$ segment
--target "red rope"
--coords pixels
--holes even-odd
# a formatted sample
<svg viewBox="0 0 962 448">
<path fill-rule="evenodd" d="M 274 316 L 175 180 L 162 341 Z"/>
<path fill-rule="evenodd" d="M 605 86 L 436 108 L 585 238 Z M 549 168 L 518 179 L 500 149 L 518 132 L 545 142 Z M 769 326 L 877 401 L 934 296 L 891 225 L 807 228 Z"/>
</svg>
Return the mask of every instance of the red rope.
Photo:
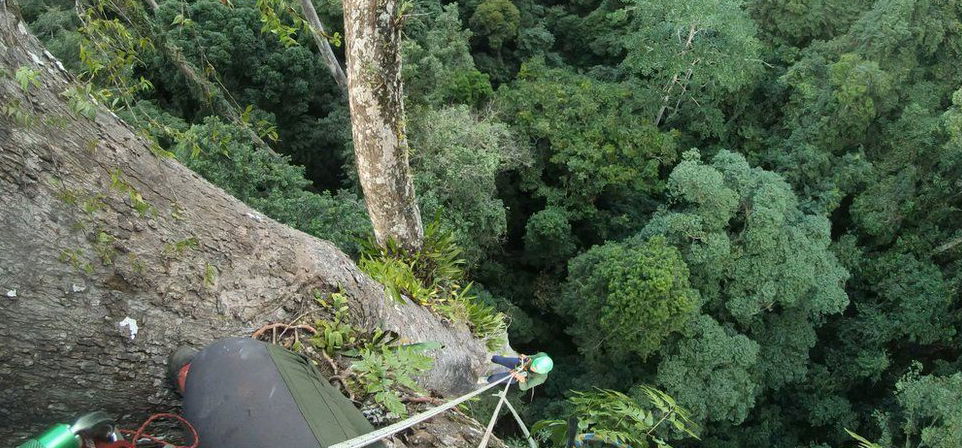
<svg viewBox="0 0 962 448">
<path fill-rule="evenodd" d="M 179 415 L 167 413 L 161 413 L 150 416 L 136 431 L 126 430 L 119 430 L 122 435 L 130 437 L 131 441 L 127 441 L 123 440 L 115 442 L 105 443 L 98 443 L 95 448 L 132 448 L 136 447 L 136 443 L 142 439 L 146 439 L 166 447 L 177 448 L 198 448 L 199 444 L 199 439 L 196 429 L 185 419 Z M 172 445 L 162 439 L 150 435 L 146 433 L 148 426 L 155 421 L 162 418 L 165 418 L 177 420 L 190 432 L 193 442 L 190 446 Z"/>
</svg>

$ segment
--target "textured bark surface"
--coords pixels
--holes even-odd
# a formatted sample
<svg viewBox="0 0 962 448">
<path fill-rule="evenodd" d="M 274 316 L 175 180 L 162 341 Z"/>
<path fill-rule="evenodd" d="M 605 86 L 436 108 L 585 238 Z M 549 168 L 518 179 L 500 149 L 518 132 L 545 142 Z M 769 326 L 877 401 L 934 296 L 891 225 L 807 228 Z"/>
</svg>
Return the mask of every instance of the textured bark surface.
<svg viewBox="0 0 962 448">
<path fill-rule="evenodd" d="M 475 379 L 486 369 L 486 348 L 462 325 L 447 325 L 420 306 L 395 303 L 385 296 L 383 287 L 358 270 L 352 261 L 332 245 L 264 217 L 173 160 L 156 157 L 133 129 L 102 107 L 94 120 L 73 113 L 62 95 L 72 81 L 59 65 L 0 2 L 0 105 L 23 112 L 18 120 L 0 112 L 0 443 L 35 432 L 53 422 L 67 422 L 87 411 L 102 409 L 118 416 L 126 425 L 142 419 L 146 414 L 175 407 L 178 401 L 163 383 L 166 355 L 181 344 L 199 346 L 225 336 L 247 335 L 265 322 L 288 321 L 313 307 L 312 292 L 341 289 L 350 296 L 353 322 L 361 327 L 393 329 L 410 341 L 439 341 L 446 346 L 435 354 L 435 368 L 420 380 L 427 387 L 447 396 L 473 389 Z M 39 71 L 39 86 L 23 90 L 11 77 L 20 66 Z M 129 318 L 137 321 L 137 335 L 119 324 Z"/>
<path fill-rule="evenodd" d="M 330 72 L 341 92 L 346 97 L 347 95 L 348 84 L 346 76 L 333 51 L 329 42 L 326 37 L 326 31 L 317 13 L 312 0 L 301 0 L 301 4 L 303 13 L 312 30 L 312 34 L 321 56 L 322 60 Z"/>
<path fill-rule="evenodd" d="M 409 165 L 409 149 L 405 133 L 401 70 L 400 0 L 344 0 L 343 5 L 350 107 L 353 130 L 353 139 L 359 177 L 377 241 L 382 245 L 392 237 L 409 250 L 419 249 L 424 236 Z"/>
</svg>

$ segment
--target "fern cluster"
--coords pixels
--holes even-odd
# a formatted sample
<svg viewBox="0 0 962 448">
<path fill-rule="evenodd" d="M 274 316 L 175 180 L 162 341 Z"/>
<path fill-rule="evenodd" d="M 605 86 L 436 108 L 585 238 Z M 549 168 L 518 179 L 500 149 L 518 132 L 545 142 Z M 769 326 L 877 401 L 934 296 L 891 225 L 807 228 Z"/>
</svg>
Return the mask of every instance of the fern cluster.
<svg viewBox="0 0 962 448">
<path fill-rule="evenodd" d="M 482 303 L 471 291 L 472 283 L 465 283 L 464 263 L 452 232 L 441 229 L 440 220 L 436 219 L 425 228 L 424 245 L 420 251 L 413 253 L 407 251 L 394 241 L 389 241 L 382 247 L 372 239 L 363 244 L 359 267 L 369 275 L 384 285 L 389 295 L 397 301 L 402 301 L 405 296 L 453 321 L 466 323 L 474 335 L 485 340 L 489 350 L 495 350 L 506 344 L 506 327 L 505 316 L 491 307 Z"/>
<path fill-rule="evenodd" d="M 358 385 L 362 387 L 365 393 L 371 395 L 375 401 L 386 409 L 402 418 L 407 415 L 407 411 L 401 399 L 400 394 L 405 388 L 420 393 L 426 392 L 414 381 L 413 377 L 431 368 L 433 364 L 432 358 L 419 352 L 418 348 L 404 347 L 391 348 L 382 346 L 376 349 L 366 349 L 361 352 L 361 359 L 352 365 L 352 369 L 355 373 L 354 378 Z"/>
</svg>

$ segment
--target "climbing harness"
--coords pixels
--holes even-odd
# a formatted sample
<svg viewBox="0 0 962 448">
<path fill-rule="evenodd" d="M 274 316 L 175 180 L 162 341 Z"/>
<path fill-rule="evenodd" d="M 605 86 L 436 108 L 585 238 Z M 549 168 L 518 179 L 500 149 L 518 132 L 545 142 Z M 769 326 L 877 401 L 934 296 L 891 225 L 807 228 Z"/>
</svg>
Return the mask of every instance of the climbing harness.
<svg viewBox="0 0 962 448">
<path fill-rule="evenodd" d="M 507 381 L 508 383 L 499 395 L 500 399 L 493 417 L 482 440 L 480 447 L 486 447 L 502 404 L 506 403 L 527 436 L 532 448 L 537 448 L 537 445 L 528 433 L 527 429 L 511 406 L 507 401 L 507 391 L 510 387 L 511 376 L 507 376 L 481 388 L 457 398 L 451 401 L 375 431 L 333 445 L 328 448 L 360 448 L 372 444 L 449 410 L 472 398 L 481 394 Z"/>
</svg>

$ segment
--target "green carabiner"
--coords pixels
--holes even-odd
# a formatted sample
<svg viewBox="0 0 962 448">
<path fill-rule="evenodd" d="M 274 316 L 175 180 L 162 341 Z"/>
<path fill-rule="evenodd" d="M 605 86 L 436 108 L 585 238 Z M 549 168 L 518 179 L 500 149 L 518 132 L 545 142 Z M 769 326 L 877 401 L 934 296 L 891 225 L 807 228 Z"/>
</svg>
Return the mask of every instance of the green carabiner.
<svg viewBox="0 0 962 448">
<path fill-rule="evenodd" d="M 27 441 L 17 448 L 81 448 L 81 443 L 80 437 L 73 432 L 70 425 L 62 424 L 57 424 L 47 430 L 38 437 Z"/>
</svg>

